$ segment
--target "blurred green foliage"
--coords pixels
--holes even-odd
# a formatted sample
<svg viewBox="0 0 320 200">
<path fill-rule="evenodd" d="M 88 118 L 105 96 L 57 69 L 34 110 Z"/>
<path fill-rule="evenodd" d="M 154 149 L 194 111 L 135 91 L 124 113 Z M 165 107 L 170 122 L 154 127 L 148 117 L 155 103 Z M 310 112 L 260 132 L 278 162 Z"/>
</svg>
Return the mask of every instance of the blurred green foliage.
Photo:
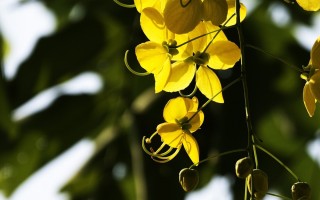
<svg viewBox="0 0 320 200">
<path fill-rule="evenodd" d="M 162 110 L 167 100 L 177 94 L 153 94 L 153 76 L 137 77 L 126 70 L 123 61 L 124 51 L 129 49 L 129 62 L 139 70 L 137 62 L 134 57 L 134 46 L 146 40 L 139 26 L 139 16 L 135 9 L 128 9 L 120 7 L 110 0 L 57 0 L 53 1 L 41 0 L 45 5 L 54 12 L 57 18 L 57 29 L 54 34 L 40 39 L 30 56 L 21 64 L 15 77 L 9 81 L 1 74 L 0 87 L 0 189 L 8 196 L 25 180 L 41 167 L 58 156 L 81 139 L 88 138 L 93 140 L 97 146 L 95 154 L 75 177 L 62 188 L 62 192 L 68 192 L 72 200 L 98 199 L 137 200 L 183 199 L 185 195 L 178 181 L 178 174 L 181 168 L 189 167 L 191 163 L 183 151 L 171 162 L 164 164 L 157 164 L 145 154 L 140 146 L 142 137 L 150 135 L 154 132 L 156 125 L 162 122 Z M 315 133 L 319 126 L 319 111 L 313 118 L 309 118 L 302 102 L 302 90 L 304 81 L 299 78 L 299 74 L 273 58 L 248 48 L 246 57 L 250 100 L 254 130 L 263 141 L 261 145 L 273 153 L 294 170 L 301 180 L 309 182 L 314 189 L 312 195 L 314 200 L 320 196 L 320 191 L 316 189 L 320 182 L 319 166 L 306 154 L 306 145 L 317 137 Z M 238 84 L 224 92 L 225 104 L 211 103 L 205 110 L 205 122 L 201 129 L 195 136 L 199 142 L 202 159 L 214 153 L 240 148 L 245 148 L 247 140 L 242 85 Z M 312 13 L 307 13 L 296 5 L 274 0 L 263 0 L 243 23 L 246 42 L 257 46 L 298 66 L 306 65 L 310 54 L 299 46 L 292 34 L 290 26 L 278 27 L 272 22 L 267 8 L 276 1 L 289 9 L 293 22 L 309 24 Z M 95 72 L 103 79 L 103 89 L 95 94 L 62 95 L 47 108 L 22 120 L 16 121 L 11 120 L 13 111 L 41 92 L 58 84 L 63 83 L 84 72 Z M 243 199 L 243 181 L 236 179 L 234 173 L 234 163 L 245 154 L 234 154 L 200 165 L 198 169 L 200 174 L 200 184 L 198 188 L 204 187 L 214 175 L 224 175 L 234 177 L 233 191 L 234 199 Z M 290 189 L 295 180 L 277 163 L 258 149 L 259 166 L 270 176 L 270 188 L 286 196 L 290 196 Z M 238 77 L 241 71 L 238 64 L 234 69 L 219 73 L 223 86 Z M 127 171 L 124 177 L 117 178 L 113 171 L 120 166 L 124 166 Z M 229 40 L 238 42 L 236 30 L 226 30 Z M 201 103 L 205 103 L 205 98 L 198 94 Z M 2 38 L 0 45 L 5 46 Z M 0 52 L 1 61 L 4 53 Z"/>
</svg>

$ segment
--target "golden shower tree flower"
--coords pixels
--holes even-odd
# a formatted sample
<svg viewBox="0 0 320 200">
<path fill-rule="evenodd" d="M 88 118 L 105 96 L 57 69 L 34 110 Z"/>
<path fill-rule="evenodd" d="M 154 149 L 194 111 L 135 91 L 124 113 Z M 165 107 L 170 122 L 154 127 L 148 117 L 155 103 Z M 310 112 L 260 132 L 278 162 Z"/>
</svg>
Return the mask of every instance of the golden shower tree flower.
<svg viewBox="0 0 320 200">
<path fill-rule="evenodd" d="M 202 124 L 204 120 L 204 115 L 202 111 L 198 109 L 198 100 L 196 97 L 190 98 L 177 97 L 168 101 L 163 111 L 163 115 L 165 122 L 158 125 L 157 130 L 150 138 L 143 138 L 143 147 L 144 151 L 152 157 L 156 161 L 162 163 L 167 162 L 173 159 L 178 153 L 183 146 L 189 157 L 194 164 L 199 163 L 199 148 L 198 144 L 196 140 L 192 134 L 199 129 Z M 150 151 L 146 149 L 145 144 L 146 143 L 150 144 L 152 140 L 155 135 L 160 135 L 162 144 L 155 152 L 151 147 Z M 164 150 L 167 145 L 168 149 Z"/>
<path fill-rule="evenodd" d="M 320 100 L 320 37 L 318 37 L 311 50 L 310 60 L 308 66 L 304 70 L 308 73 L 302 75 L 302 78 L 306 80 L 306 83 L 303 89 L 303 98 L 304 104 L 309 115 L 311 117 L 313 116 L 316 108 L 316 102 Z"/>
<path fill-rule="evenodd" d="M 211 21 L 215 25 L 219 25 L 225 21 L 227 16 L 228 10 L 227 0 L 167 0 L 163 13 L 165 22 L 169 30 L 175 33 L 180 34 L 187 33 L 191 31 L 203 20 L 207 21 Z"/>
<path fill-rule="evenodd" d="M 305 10 L 308 11 L 316 11 L 320 9 L 320 1 L 318 0 L 297 0 L 297 2 L 300 6 L 301 7 Z"/>
<path fill-rule="evenodd" d="M 167 82 L 168 78 L 171 73 L 171 60 L 182 59 L 183 57 L 183 52 L 186 47 L 176 48 L 177 42 L 187 40 L 187 35 L 177 35 L 168 30 L 164 22 L 162 14 L 156 9 L 152 7 L 149 7 L 142 10 L 140 18 L 140 23 L 143 31 L 147 37 L 150 41 L 137 45 L 135 49 L 136 56 L 140 65 L 148 72 L 154 75 L 155 81 L 155 93 L 162 91 Z"/>
<path fill-rule="evenodd" d="M 212 69 L 217 70 L 225 70 L 233 67 L 236 62 L 240 59 L 240 50 L 238 46 L 232 42 L 230 42 L 221 30 L 219 32 L 219 27 L 215 26 L 210 22 L 201 22 L 193 31 L 189 33 L 190 38 L 208 33 L 210 32 L 217 31 L 217 32 L 195 40 L 191 42 L 191 45 L 184 51 L 190 55 L 187 59 L 173 63 L 172 66 L 171 73 L 163 90 L 169 92 L 176 92 L 185 89 L 192 81 L 196 74 L 196 85 L 200 91 L 202 93 L 209 99 L 213 98 L 212 100 L 219 103 L 223 103 L 224 101 L 221 91 L 222 89 L 220 81 L 218 77 Z"/>
</svg>

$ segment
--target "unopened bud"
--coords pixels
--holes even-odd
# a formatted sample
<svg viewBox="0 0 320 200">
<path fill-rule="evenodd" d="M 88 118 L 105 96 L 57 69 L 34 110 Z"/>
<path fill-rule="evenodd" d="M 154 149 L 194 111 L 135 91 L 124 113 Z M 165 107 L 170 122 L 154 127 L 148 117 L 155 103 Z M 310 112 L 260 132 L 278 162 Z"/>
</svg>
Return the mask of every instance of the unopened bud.
<svg viewBox="0 0 320 200">
<path fill-rule="evenodd" d="M 179 181 L 184 191 L 188 192 L 189 191 L 193 190 L 197 185 L 199 181 L 199 176 L 198 171 L 194 169 L 185 168 L 181 170 L 179 174 Z"/>
<path fill-rule="evenodd" d="M 253 170 L 254 164 L 251 158 L 247 157 L 240 159 L 236 162 L 235 168 L 236 176 L 239 178 L 245 179 Z"/>
<path fill-rule="evenodd" d="M 292 195 L 292 199 L 295 200 L 310 200 L 311 198 L 311 189 L 308 183 L 304 182 L 298 182 L 294 184 L 293 184 L 291 188 Z"/>
<path fill-rule="evenodd" d="M 252 195 L 252 190 L 253 192 L 253 196 L 254 196 L 256 200 L 259 200 L 263 198 L 267 192 L 268 190 L 268 178 L 267 174 L 263 171 L 259 169 L 254 169 L 247 179 L 247 186 L 250 194 Z M 253 186 L 253 191 L 252 189 Z"/>
</svg>

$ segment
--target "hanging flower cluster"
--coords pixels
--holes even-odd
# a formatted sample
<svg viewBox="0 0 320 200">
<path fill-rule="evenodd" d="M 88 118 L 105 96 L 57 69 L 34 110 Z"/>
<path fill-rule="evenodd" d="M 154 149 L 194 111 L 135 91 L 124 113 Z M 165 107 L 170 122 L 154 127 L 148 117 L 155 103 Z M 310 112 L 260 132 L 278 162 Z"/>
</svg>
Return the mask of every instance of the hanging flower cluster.
<svg viewBox="0 0 320 200">
<path fill-rule="evenodd" d="M 313 116 L 316 108 L 316 102 L 320 100 L 320 37 L 318 37 L 311 50 L 310 60 L 308 66 L 304 68 L 305 73 L 303 73 L 301 77 L 306 80 L 305 87 L 304 85 L 303 92 L 303 98 L 304 104 L 309 115 L 311 117 Z"/>
<path fill-rule="evenodd" d="M 231 27 L 236 24 L 235 9 L 235 0 L 134 0 L 134 4 L 137 10 L 140 14 L 140 21 L 141 29 L 148 39 L 148 41 L 137 45 L 135 49 L 136 57 L 140 65 L 146 72 L 145 74 L 150 74 L 154 76 L 155 84 L 155 93 L 163 92 L 179 92 L 187 88 L 194 80 L 196 88 L 211 101 L 219 103 L 223 103 L 222 86 L 218 77 L 215 72 L 217 70 L 225 70 L 234 67 L 235 63 L 239 61 L 241 55 L 239 47 L 234 43 L 229 40 L 223 32 L 223 28 Z M 201 125 L 204 119 L 203 112 L 198 110 L 198 101 L 196 97 L 190 98 L 179 97 L 170 100 L 164 109 L 164 117 L 166 122 L 157 126 L 157 131 L 149 138 L 143 140 L 143 145 L 145 152 L 149 154 L 155 161 L 162 162 L 166 162 L 172 159 L 179 151 L 183 145 L 193 163 L 199 162 L 199 150 L 198 145 L 195 139 L 192 135 Z M 151 143 L 151 139 L 156 135 L 159 135 L 163 144 L 154 152 L 152 148 L 148 150 L 145 143 Z M 241 21 L 246 17 L 246 9 L 241 3 L 240 14 Z M 169 150 L 163 152 L 164 146 L 169 146 Z"/>
</svg>

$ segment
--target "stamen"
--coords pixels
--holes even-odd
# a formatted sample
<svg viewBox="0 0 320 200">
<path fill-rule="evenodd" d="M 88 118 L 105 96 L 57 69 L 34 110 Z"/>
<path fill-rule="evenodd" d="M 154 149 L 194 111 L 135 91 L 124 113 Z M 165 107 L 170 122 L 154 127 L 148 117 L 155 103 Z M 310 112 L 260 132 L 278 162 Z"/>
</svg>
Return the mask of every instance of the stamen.
<svg viewBox="0 0 320 200">
<path fill-rule="evenodd" d="M 137 72 L 131 68 L 129 64 L 128 63 L 127 59 L 127 55 L 129 51 L 128 49 L 125 53 L 124 60 L 125 65 L 130 72 L 136 75 L 141 76 L 145 76 L 150 74 L 149 72 L 145 72 L 141 73 L 142 72 Z"/>
<path fill-rule="evenodd" d="M 154 136 L 157 135 L 157 131 L 155 132 L 151 135 L 150 140 L 151 141 Z"/>
<path fill-rule="evenodd" d="M 182 91 L 179 91 L 180 96 L 184 97 L 185 98 L 190 98 L 194 96 L 197 91 L 198 87 L 197 88 L 196 84 L 193 90 L 190 94 L 183 94 Z"/>
<path fill-rule="evenodd" d="M 135 8 L 135 4 L 127 4 L 120 2 L 117 0 L 113 0 L 114 2 L 120 6 L 127 8 Z"/>
<path fill-rule="evenodd" d="M 151 139 L 150 138 L 146 138 L 145 141 L 148 145 L 149 144 L 151 143 Z"/>
</svg>

